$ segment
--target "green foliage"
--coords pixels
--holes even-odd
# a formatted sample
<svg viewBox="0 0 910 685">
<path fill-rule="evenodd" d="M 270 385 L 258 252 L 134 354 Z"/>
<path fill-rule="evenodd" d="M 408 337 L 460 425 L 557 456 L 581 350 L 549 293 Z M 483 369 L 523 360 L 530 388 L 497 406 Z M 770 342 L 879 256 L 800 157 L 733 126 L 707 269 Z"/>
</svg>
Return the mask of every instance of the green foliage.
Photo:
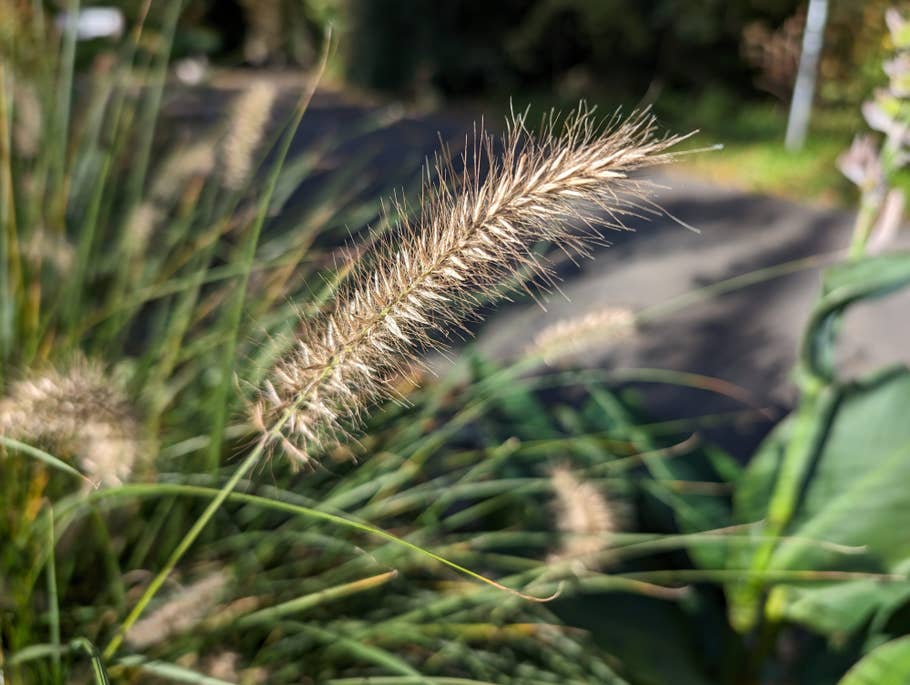
<svg viewBox="0 0 910 685">
<path fill-rule="evenodd" d="M 902 638 L 887 643 L 873 650 L 861 661 L 840 681 L 839 685 L 863 685 L 875 683 L 879 685 L 897 685 L 910 679 L 910 638 Z"/>
<path fill-rule="evenodd" d="M 702 84 L 715 79 L 733 85 L 742 82 L 748 72 L 737 56 L 740 33 L 747 20 L 761 18 L 784 19 L 798 4 L 787 0 L 756 8 L 754 3 L 709 1 L 628 3 L 614 0 L 512 0 L 500 3 L 467 2 L 419 5 L 393 0 L 374 2 L 350 4 L 346 20 L 352 35 L 347 62 L 350 76 L 357 82 L 380 88 L 410 91 L 430 87 L 446 94 L 500 92 L 529 87 L 553 87 L 564 78 L 580 72 L 595 83 L 643 92 L 654 78 L 680 85 Z M 721 52 L 732 59 L 711 59 Z"/>
<path fill-rule="evenodd" d="M 526 358 L 501 367 L 466 354 L 460 373 L 416 387 L 401 379 L 401 402 L 377 408 L 360 440 L 327 452 L 313 472 L 296 473 L 278 451 L 267 460 L 243 417 L 249 386 L 257 386 L 300 323 L 324 307 L 348 272 L 336 245 L 368 221 L 384 232 L 375 200 L 362 200 L 364 158 L 354 161 L 301 207 L 291 199 L 338 151 L 344 140 L 324 140 L 304 152 L 291 145 L 309 99 L 305 95 L 252 154 L 248 184 L 234 188 L 225 174 L 226 147 L 239 114 L 208 132 L 175 132 L 160 123 L 171 41 L 180 31 L 180 2 L 171 2 L 120 46 L 113 67 L 103 57 L 83 76 L 72 33 L 44 53 L 16 37 L 29 34 L 50 47 L 49 27 L 22 13 L 21 34 L 3 32 L 0 59 L 0 396 L 7 400 L 20 380 L 86 356 L 102 361 L 112 386 L 123 386 L 147 457 L 126 482 L 87 490 L 79 446 L 45 436 L 31 443 L 3 435 L 0 439 L 0 667 L 4 682 L 180 682 L 459 683 L 739 684 L 789 678 L 814 685 L 905 682 L 910 628 L 910 546 L 904 534 L 910 458 L 910 370 L 893 367 L 859 379 L 839 378 L 836 353 L 838 325 L 847 309 L 910 285 L 910 254 L 863 255 L 869 227 L 861 216 L 851 259 L 828 270 L 804 335 L 796 378 L 803 396 L 793 413 L 772 432 L 745 468 L 693 435 L 722 416 L 653 423 L 635 400 L 628 384 L 659 382 L 700 387 L 690 375 L 650 369 L 536 374 Z M 588 559 L 559 559 L 566 532 L 554 516 L 554 467 L 567 465 L 611 507 L 622 529 L 600 535 Z M 128 630 L 181 596 L 176 588 L 215 577 L 221 588 L 194 624 L 159 627 L 156 638 L 144 643 Z M 680 16 L 670 4 L 656 3 L 687 41 L 707 49 L 717 37 L 721 3 L 707 3 L 704 16 Z M 616 21 L 616 4 L 549 3 L 535 16 L 544 27 L 556 11 L 577 11 L 593 37 Z M 206 165 L 178 173 L 179 163 L 200 139 Z M 508 50 L 530 50 L 540 36 L 531 21 Z M 629 13 L 630 51 L 641 50 L 651 36 L 633 30 L 639 14 Z M 143 212 L 153 217 L 150 235 L 136 229 Z M 215 663 L 232 654 L 234 672 L 224 675 Z M 747 124 L 757 130 L 771 125 L 760 111 Z M 730 288 L 775 275 L 736 278 Z M 19 137 L 37 123 L 38 138 Z"/>
</svg>

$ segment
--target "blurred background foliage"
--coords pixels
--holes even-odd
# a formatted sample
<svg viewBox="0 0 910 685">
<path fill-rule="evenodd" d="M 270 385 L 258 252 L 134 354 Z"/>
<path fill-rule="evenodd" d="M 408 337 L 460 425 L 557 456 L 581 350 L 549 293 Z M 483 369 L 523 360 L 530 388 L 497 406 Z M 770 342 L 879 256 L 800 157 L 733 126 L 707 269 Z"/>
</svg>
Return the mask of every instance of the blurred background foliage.
<svg viewBox="0 0 910 685">
<path fill-rule="evenodd" d="M 349 83 L 398 95 L 427 95 L 460 98 L 536 89 L 552 89 L 570 96 L 608 91 L 616 96 L 642 96 L 650 89 L 724 88 L 740 96 L 760 97 L 764 93 L 785 97 L 794 73 L 805 10 L 802 0 L 653 0 L 631 3 L 620 0 L 505 0 L 495 3 L 467 0 L 443 3 L 402 0 L 188 0 L 174 48 L 177 56 L 203 55 L 228 65 L 312 66 L 327 26 L 331 25 L 341 34 L 333 72 Z M 882 19 L 887 0 L 832 1 L 822 71 L 824 105 L 857 104 L 881 78 L 878 66 L 888 41 Z M 128 20 L 136 20 L 144 3 L 139 0 L 109 0 L 89 4 L 120 6 Z M 4 20 L 3 27 L 9 30 L 16 22 Z"/>
<path fill-rule="evenodd" d="M 445 3 L 382 0 L 192 0 L 177 38 L 177 53 L 205 54 L 232 64 L 312 65 L 326 26 L 331 24 L 342 33 L 335 72 L 351 83 L 400 95 L 432 93 L 452 98 L 554 86 L 559 91 L 601 90 L 642 95 L 656 83 L 672 88 L 724 87 L 740 95 L 756 95 L 763 90 L 778 91 L 782 82 L 792 78 L 805 9 L 801 0 L 649 0 L 632 4 L 621 0 L 506 0 L 496 3 L 467 0 Z M 832 1 L 822 74 L 826 87 L 821 97 L 828 104 L 857 104 L 879 76 L 877 66 L 887 41 L 882 19 L 886 0 Z M 120 3 L 129 16 L 136 16 L 141 2 L 135 0 Z"/>
<path fill-rule="evenodd" d="M 812 129 L 804 151 L 780 155 L 790 93 L 795 77 L 807 4 L 801 0 L 527 0 L 437 2 L 401 0 L 187 0 L 174 45 L 174 58 L 194 58 L 219 67 L 312 68 L 328 26 L 332 26 L 337 40 L 325 81 L 430 107 L 482 102 L 506 113 L 513 103 L 519 110 L 531 102 L 537 110 L 574 105 L 582 97 L 607 111 L 650 104 L 670 130 L 701 130 L 697 145 L 723 142 L 727 154 L 692 157 L 690 163 L 702 176 L 747 190 L 849 203 L 856 196 L 835 170 L 835 160 L 861 123 L 859 103 L 885 81 L 880 65 L 890 46 L 882 15 L 889 4 L 907 10 L 907 0 L 831 0 Z M 91 4 L 122 7 L 129 25 L 140 15 L 142 0 L 106 0 Z M 3 21 L 0 32 L 11 29 L 17 21 Z"/>
</svg>

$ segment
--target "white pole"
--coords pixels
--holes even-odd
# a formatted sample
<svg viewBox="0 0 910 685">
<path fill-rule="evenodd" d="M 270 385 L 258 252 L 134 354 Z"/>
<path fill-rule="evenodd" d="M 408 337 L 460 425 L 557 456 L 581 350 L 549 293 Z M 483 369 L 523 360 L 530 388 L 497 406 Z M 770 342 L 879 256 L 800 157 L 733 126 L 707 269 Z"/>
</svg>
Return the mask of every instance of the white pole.
<svg viewBox="0 0 910 685">
<path fill-rule="evenodd" d="M 792 96 L 785 141 L 786 148 L 792 151 L 801 149 L 806 139 L 816 84 L 818 64 L 822 50 L 824 31 L 827 19 L 828 0 L 810 0 L 809 4 L 797 77 Z"/>
</svg>

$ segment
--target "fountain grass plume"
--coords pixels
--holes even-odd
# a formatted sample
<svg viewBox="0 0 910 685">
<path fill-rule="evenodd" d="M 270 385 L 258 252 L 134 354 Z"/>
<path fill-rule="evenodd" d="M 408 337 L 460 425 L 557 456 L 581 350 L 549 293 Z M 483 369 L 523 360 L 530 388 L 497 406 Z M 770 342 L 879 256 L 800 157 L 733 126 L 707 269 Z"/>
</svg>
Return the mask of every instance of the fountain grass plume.
<svg viewBox="0 0 910 685">
<path fill-rule="evenodd" d="M 222 150 L 223 175 L 225 187 L 234 191 L 241 191 L 248 182 L 254 165 L 254 156 L 266 131 L 273 105 L 277 97 L 277 89 L 275 85 L 265 80 L 259 80 L 238 97 L 233 106 L 230 124 L 224 139 Z"/>
<path fill-rule="evenodd" d="M 145 648 L 161 643 L 173 635 L 188 631 L 198 624 L 213 608 L 220 597 L 228 581 L 226 574 L 220 571 L 214 571 L 182 589 L 145 618 L 132 625 L 126 635 L 126 641 L 135 648 Z"/>
<path fill-rule="evenodd" d="M 541 358 L 546 364 L 554 364 L 563 358 L 589 350 L 596 350 L 612 343 L 627 339 L 635 335 L 636 329 L 635 313 L 631 309 L 608 306 L 585 314 L 578 317 L 557 322 L 539 331 L 534 337 L 525 353 L 525 357 Z"/>
<path fill-rule="evenodd" d="M 346 435 L 373 402 L 394 395 L 386 379 L 435 343 L 432 335 L 460 327 L 473 309 L 502 294 L 503 285 L 525 272 L 546 286 L 555 282 L 549 261 L 534 252 L 534 246 L 546 241 L 574 257 L 590 255 L 591 247 L 603 241 L 600 228 L 626 229 L 624 218 L 659 213 L 652 198 L 653 184 L 630 175 L 633 170 L 668 162 L 678 154 L 667 150 L 684 137 L 657 137 L 655 117 L 646 111 L 602 122 L 584 105 L 566 118 L 550 115 L 539 134 L 531 135 L 521 117 L 513 118 L 502 140 L 502 155 L 496 155 L 493 136 L 479 132 L 460 172 L 444 156 L 437 157 L 433 174 L 427 173 L 415 219 L 400 202 L 394 207 L 400 226 L 359 264 L 339 292 L 331 309 L 314 319 L 301 321 L 296 347 L 275 365 L 250 408 L 251 419 L 266 441 L 280 446 L 299 464 L 309 464 L 317 452 Z"/>
<path fill-rule="evenodd" d="M 0 434 L 30 442 L 50 444 L 65 457 L 74 457 L 79 467 L 92 482 L 109 486 L 118 485 L 128 480 L 144 452 L 140 436 L 140 427 L 121 383 L 105 371 L 101 364 L 79 356 L 63 370 L 49 369 L 35 373 L 12 384 L 6 397 L 0 399 Z"/>
<path fill-rule="evenodd" d="M 555 495 L 555 510 L 558 527 L 563 534 L 560 548 L 551 557 L 551 562 L 570 561 L 583 567 L 595 567 L 597 557 L 610 545 L 612 535 L 618 530 L 617 513 L 612 504 L 595 485 L 578 479 L 568 467 L 562 466 L 553 469 L 550 476 L 551 485 Z"/>
</svg>

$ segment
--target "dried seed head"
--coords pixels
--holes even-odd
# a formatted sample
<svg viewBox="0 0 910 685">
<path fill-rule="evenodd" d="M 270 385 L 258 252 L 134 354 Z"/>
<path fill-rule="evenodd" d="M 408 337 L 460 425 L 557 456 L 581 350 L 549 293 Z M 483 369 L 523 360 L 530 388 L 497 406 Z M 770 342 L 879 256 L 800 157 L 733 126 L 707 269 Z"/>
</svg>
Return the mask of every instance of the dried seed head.
<svg viewBox="0 0 910 685">
<path fill-rule="evenodd" d="M 529 135 L 520 119 L 513 122 L 503 141 L 503 157 L 494 156 L 492 138 L 480 133 L 461 173 L 454 172 L 450 164 L 437 160 L 438 183 L 425 183 L 419 215 L 415 221 L 401 220 L 398 235 L 380 244 L 371 257 L 359 264 L 337 296 L 334 309 L 316 319 L 302 322 L 297 348 L 276 364 L 249 413 L 270 444 L 282 444 L 289 456 L 304 464 L 319 450 L 344 435 L 345 425 L 355 424 L 372 401 L 394 395 L 384 380 L 433 343 L 429 334 L 458 325 L 483 297 L 495 298 L 503 284 L 524 271 L 551 283 L 554 277 L 546 262 L 532 252 L 533 245 L 546 240 L 572 255 L 588 255 L 590 246 L 602 240 L 597 227 L 625 228 L 624 216 L 657 213 L 647 181 L 629 177 L 632 170 L 669 161 L 675 156 L 666 150 L 680 138 L 655 138 L 655 118 L 644 112 L 625 121 L 611 120 L 606 133 L 597 133 L 591 112 L 582 109 L 561 123 L 551 118 L 540 137 Z M 407 217 L 406 208 L 396 205 L 397 215 Z M 482 180 L 483 165 L 489 166 Z"/>
<path fill-rule="evenodd" d="M 201 666 L 201 670 L 210 677 L 223 681 L 245 685 L 259 685 L 268 681 L 268 672 L 264 667 L 242 668 L 240 655 L 232 651 L 223 651 L 205 658 Z"/>
<path fill-rule="evenodd" d="M 606 498 L 593 484 L 579 481 L 568 467 L 556 467 L 551 473 L 551 485 L 556 496 L 554 505 L 556 512 L 558 528 L 564 534 L 560 549 L 550 557 L 553 562 L 572 561 L 588 567 L 594 565 L 596 557 L 609 546 L 612 534 L 618 529 L 616 512 Z"/>
<path fill-rule="evenodd" d="M 132 254 L 140 254 L 145 250 L 156 228 L 162 219 L 162 211 L 153 202 L 143 201 L 130 212 L 127 228 L 127 237 L 126 244 Z"/>
<path fill-rule="evenodd" d="M 142 649 L 161 643 L 173 635 L 188 631 L 202 621 L 212 610 L 220 600 L 229 577 L 222 571 L 215 571 L 180 590 L 146 617 L 134 623 L 127 632 L 125 639 L 132 646 Z"/>
<path fill-rule="evenodd" d="M 13 140 L 14 148 L 19 156 L 28 159 L 34 158 L 38 153 L 42 135 L 42 109 L 40 101 L 34 88 L 22 80 L 16 80 L 13 92 L 15 115 L 13 131 Z"/>
<path fill-rule="evenodd" d="M 223 651 L 207 659 L 204 667 L 206 674 L 211 677 L 232 682 L 236 682 L 238 678 L 238 670 L 239 654 L 231 651 Z"/>
<path fill-rule="evenodd" d="M 223 175 L 225 187 L 235 191 L 241 190 L 248 181 L 253 166 L 253 158 L 261 141 L 270 117 L 271 110 L 277 95 L 276 86 L 264 80 L 257 82 L 238 98 L 233 107 L 232 116 L 222 149 Z"/>
<path fill-rule="evenodd" d="M 94 482 L 110 486 L 120 484 L 129 478 L 142 453 L 138 425 L 122 387 L 106 373 L 101 365 L 84 359 L 77 359 L 63 372 L 52 370 L 12 383 L 7 397 L 0 399 L 0 433 L 25 441 L 50 444 L 60 456 L 74 456 L 79 467 Z"/>
<path fill-rule="evenodd" d="M 211 172 L 215 164 L 216 150 L 211 141 L 205 140 L 176 150 L 166 161 L 156 175 L 151 191 L 151 199 L 160 204 L 172 202 L 178 195 L 182 194 L 188 181 L 195 177 L 205 177 Z"/>
<path fill-rule="evenodd" d="M 629 308 L 607 307 L 573 319 L 565 320 L 545 328 L 537 334 L 525 354 L 526 357 L 541 358 L 548 364 L 553 364 L 568 355 L 574 355 L 587 350 L 596 349 L 633 336 L 636 330 L 635 314 Z"/>
<path fill-rule="evenodd" d="M 31 233 L 22 245 L 22 254 L 26 261 L 35 266 L 46 264 L 51 265 L 57 273 L 62 275 L 69 272 L 75 258 L 75 249 L 63 234 L 50 232 L 40 227 Z"/>
<path fill-rule="evenodd" d="M 203 177 L 210 173 L 214 165 L 215 153 L 213 145 L 208 141 L 204 141 L 179 150 L 166 161 L 156 175 L 155 180 L 147 197 L 131 210 L 127 224 L 127 239 L 125 244 L 132 254 L 140 254 L 146 249 L 155 231 L 165 220 L 172 208 L 175 201 L 185 190 L 189 181 L 196 177 Z"/>
</svg>

